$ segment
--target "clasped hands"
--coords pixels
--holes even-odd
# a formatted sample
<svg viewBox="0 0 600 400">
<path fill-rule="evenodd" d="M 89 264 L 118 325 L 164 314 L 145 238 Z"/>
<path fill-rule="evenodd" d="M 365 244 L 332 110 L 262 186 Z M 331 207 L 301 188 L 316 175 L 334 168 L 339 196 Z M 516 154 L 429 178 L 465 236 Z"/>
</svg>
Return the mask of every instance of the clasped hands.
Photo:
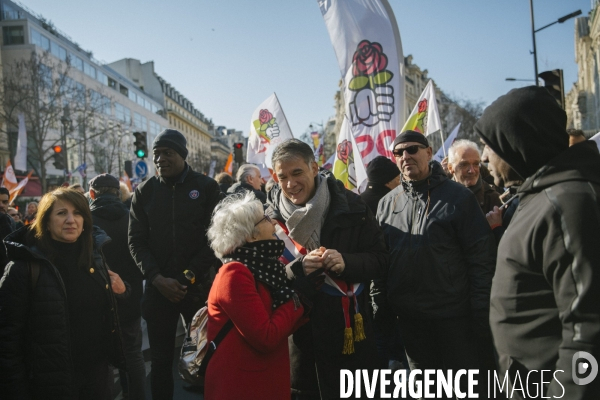
<svg viewBox="0 0 600 400">
<path fill-rule="evenodd" d="M 320 268 L 325 268 L 326 271 L 330 271 L 338 275 L 339 275 L 345 270 L 345 265 L 343 257 L 337 250 L 331 249 L 327 249 L 321 246 L 320 248 L 312 251 L 305 256 L 302 264 L 306 275 Z"/>
</svg>

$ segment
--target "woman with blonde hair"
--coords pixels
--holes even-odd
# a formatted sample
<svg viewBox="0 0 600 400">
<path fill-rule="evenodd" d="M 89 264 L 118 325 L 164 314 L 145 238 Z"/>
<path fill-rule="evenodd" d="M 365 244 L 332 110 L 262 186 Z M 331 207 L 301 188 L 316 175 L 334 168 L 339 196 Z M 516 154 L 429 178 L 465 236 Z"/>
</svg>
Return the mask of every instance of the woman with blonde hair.
<svg viewBox="0 0 600 400">
<path fill-rule="evenodd" d="M 92 225 L 92 218 L 86 198 L 74 189 L 60 188 L 45 195 L 40 202 L 35 221 L 28 227 L 15 232 L 5 239 L 9 262 L 0 283 L 0 389 L 3 399 L 51 398 L 56 399 L 106 399 L 109 392 L 108 363 L 124 369 L 124 362 L 115 297 L 126 293 L 126 288 L 119 276 L 108 269 L 104 261 L 102 246 L 110 240 L 105 233 Z"/>
<path fill-rule="evenodd" d="M 308 311 L 324 280 L 323 268 L 301 279 L 296 279 L 293 287 L 288 287 L 284 266 L 278 259 L 283 253 L 284 243 L 275 236 L 275 223 L 264 213 L 262 203 L 251 193 L 232 195 L 221 202 L 215 209 L 208 235 L 213 251 L 225 263 L 219 270 L 208 297 L 208 328 L 207 339 L 211 342 L 224 327 L 231 326 L 211 358 L 205 377 L 205 400 L 262 399 L 290 399 L 290 374 L 288 336 L 307 320 L 303 317 Z"/>
</svg>

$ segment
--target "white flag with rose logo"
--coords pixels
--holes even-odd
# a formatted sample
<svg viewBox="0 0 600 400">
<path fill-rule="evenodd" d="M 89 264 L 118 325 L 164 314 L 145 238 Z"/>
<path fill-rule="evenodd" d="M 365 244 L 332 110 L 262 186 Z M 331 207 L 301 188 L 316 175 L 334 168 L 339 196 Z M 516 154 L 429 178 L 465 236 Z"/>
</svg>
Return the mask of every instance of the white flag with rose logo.
<svg viewBox="0 0 600 400">
<path fill-rule="evenodd" d="M 395 18 L 387 0 L 318 0 L 319 5 L 335 51 L 344 84 L 345 111 L 348 123 L 363 159 L 366 164 L 379 155 L 393 157 L 389 147 L 399 132 L 400 125 L 404 120 L 405 97 L 404 88 L 404 60 L 399 32 Z"/>
<path fill-rule="evenodd" d="M 437 105 L 435 88 L 432 79 L 428 82 L 401 131 L 410 130 L 419 132 L 427 136 L 433 133 L 441 130 L 441 121 Z"/>
<path fill-rule="evenodd" d="M 344 118 L 338 139 L 332 172 L 337 179 L 344 183 L 345 188 L 356 193 L 361 193 L 366 189 L 367 181 L 367 173 L 360 153 L 357 149 L 357 145 L 350 129 L 347 118 Z"/>
<path fill-rule="evenodd" d="M 275 93 L 270 96 L 252 113 L 250 134 L 248 141 L 247 155 L 246 159 L 248 163 L 261 164 L 265 164 L 268 168 L 272 168 L 271 161 L 272 154 L 277 145 L 286 140 L 294 138 L 281 106 Z"/>
</svg>

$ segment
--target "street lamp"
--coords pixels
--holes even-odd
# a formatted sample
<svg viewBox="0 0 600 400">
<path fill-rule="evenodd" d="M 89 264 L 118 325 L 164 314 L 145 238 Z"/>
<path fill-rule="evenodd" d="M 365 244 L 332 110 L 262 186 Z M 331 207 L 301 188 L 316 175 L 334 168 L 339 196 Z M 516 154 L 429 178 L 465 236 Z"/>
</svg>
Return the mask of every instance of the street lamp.
<svg viewBox="0 0 600 400">
<path fill-rule="evenodd" d="M 70 111 L 68 105 L 66 105 L 63 111 L 63 115 L 60 119 L 63 127 L 62 138 L 62 142 L 64 154 L 65 166 L 64 174 L 68 177 L 69 173 L 69 166 L 66 137 L 68 132 L 71 130 L 72 122 L 70 115 Z"/>
<path fill-rule="evenodd" d="M 533 0 L 530 0 L 531 24 L 532 30 L 533 46 L 534 68 L 534 75 L 536 86 L 539 86 L 538 77 L 537 53 L 536 48 L 536 39 L 535 34 L 540 31 L 548 27 L 557 23 L 563 23 L 567 20 L 582 14 L 581 10 L 578 10 L 562 17 L 553 22 L 542 27 L 536 30 L 534 23 L 534 19 Z"/>
</svg>

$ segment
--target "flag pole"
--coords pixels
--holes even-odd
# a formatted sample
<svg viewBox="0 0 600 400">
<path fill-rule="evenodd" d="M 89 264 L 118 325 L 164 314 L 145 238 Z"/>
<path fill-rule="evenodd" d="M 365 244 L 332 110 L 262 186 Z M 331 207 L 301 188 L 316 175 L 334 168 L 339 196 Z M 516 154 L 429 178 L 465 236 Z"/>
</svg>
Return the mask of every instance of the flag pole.
<svg viewBox="0 0 600 400">
<path fill-rule="evenodd" d="M 440 127 L 441 142 L 442 148 L 443 149 L 444 157 L 445 158 L 447 157 L 446 152 L 445 146 L 444 144 L 445 140 L 444 139 L 443 131 Z"/>
</svg>

